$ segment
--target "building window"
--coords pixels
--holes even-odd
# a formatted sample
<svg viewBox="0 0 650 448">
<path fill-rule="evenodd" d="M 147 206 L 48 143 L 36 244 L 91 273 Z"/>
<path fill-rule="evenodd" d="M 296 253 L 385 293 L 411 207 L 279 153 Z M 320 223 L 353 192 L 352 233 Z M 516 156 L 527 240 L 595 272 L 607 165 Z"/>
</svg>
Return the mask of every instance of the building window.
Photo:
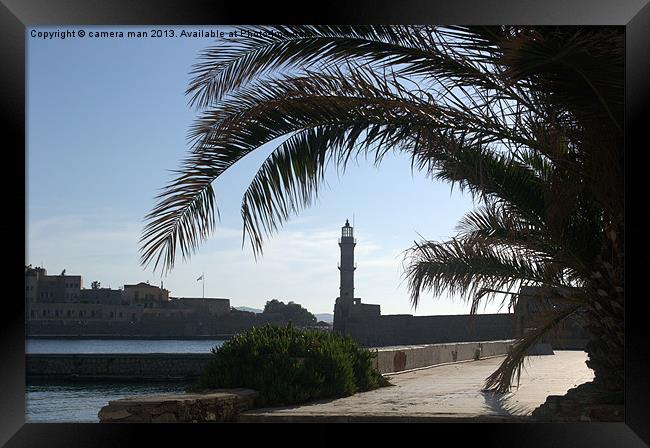
<svg viewBox="0 0 650 448">
<path fill-rule="evenodd" d="M 91 311 L 91 317 L 95 317 L 95 311 Z"/>
<path fill-rule="evenodd" d="M 36 314 L 37 313 L 33 310 L 31 310 L 31 317 L 33 318 L 37 317 Z"/>
<path fill-rule="evenodd" d="M 71 315 L 71 310 L 67 310 L 67 317 L 70 317 Z"/>
<path fill-rule="evenodd" d="M 121 311 L 119 314 L 119 318 L 122 318 L 123 317 L 123 313 Z"/>
<path fill-rule="evenodd" d="M 134 320 L 135 320 L 136 316 L 135 318 L 135 313 L 132 313 L 131 319 Z"/>
<path fill-rule="evenodd" d="M 114 318 L 114 312 L 111 311 L 110 314 L 110 318 Z"/>
<path fill-rule="evenodd" d="M 45 317 L 46 315 L 46 310 L 42 310 L 42 316 Z"/>
</svg>

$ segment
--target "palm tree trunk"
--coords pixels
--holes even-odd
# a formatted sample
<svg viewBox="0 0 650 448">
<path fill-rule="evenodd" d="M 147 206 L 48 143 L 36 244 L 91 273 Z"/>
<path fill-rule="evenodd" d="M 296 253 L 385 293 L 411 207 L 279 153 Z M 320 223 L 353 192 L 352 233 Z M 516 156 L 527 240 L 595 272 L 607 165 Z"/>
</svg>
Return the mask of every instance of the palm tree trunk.
<svg viewBox="0 0 650 448">
<path fill-rule="evenodd" d="M 591 309 L 587 314 L 588 322 L 586 329 L 592 337 L 585 347 L 589 358 L 586 363 L 594 372 L 594 380 L 571 389 L 563 396 L 549 396 L 543 404 L 532 412 L 532 419 L 543 421 L 602 421 L 611 422 L 624 420 L 624 376 L 623 365 L 624 361 L 622 313 L 613 316 L 602 309 Z"/>
<path fill-rule="evenodd" d="M 606 241 L 598 261 L 600 266 L 593 275 L 590 290 L 592 298 L 587 314 L 588 322 L 586 329 L 592 337 L 586 348 L 589 358 L 587 364 L 595 373 L 594 384 L 606 391 L 620 391 L 622 397 L 624 385 L 624 287 L 623 279 L 624 265 L 623 238 L 622 226 L 612 225 L 605 230 Z"/>
<path fill-rule="evenodd" d="M 624 314 L 623 263 L 622 238 L 616 238 L 622 233 L 613 233 L 608 229 L 608 243 L 604 251 L 608 256 L 599 258 L 600 267 L 595 270 L 590 287 L 591 297 L 586 315 L 587 321 L 585 328 L 591 337 L 585 348 L 588 355 L 587 365 L 594 371 L 594 380 L 570 390 L 563 396 L 549 396 L 544 404 L 533 412 L 532 417 L 539 420 L 552 421 L 623 421 L 624 417 Z"/>
<path fill-rule="evenodd" d="M 594 384 L 601 389 L 608 391 L 619 391 L 623 394 L 624 380 L 624 332 L 622 310 L 619 316 L 613 316 L 608 313 L 591 310 L 587 315 L 590 322 L 585 330 L 592 336 L 586 346 L 586 351 L 588 355 L 587 365 L 595 372 Z"/>
</svg>

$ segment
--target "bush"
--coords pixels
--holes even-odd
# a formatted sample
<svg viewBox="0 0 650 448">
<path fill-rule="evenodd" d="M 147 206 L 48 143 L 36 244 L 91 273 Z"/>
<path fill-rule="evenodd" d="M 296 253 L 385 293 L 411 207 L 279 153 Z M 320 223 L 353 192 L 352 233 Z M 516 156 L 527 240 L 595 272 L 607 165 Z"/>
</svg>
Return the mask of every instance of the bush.
<svg viewBox="0 0 650 448">
<path fill-rule="evenodd" d="M 342 397 L 388 385 L 388 381 L 373 368 L 372 361 L 375 354 L 358 346 L 351 338 L 315 329 L 299 330 L 290 324 L 286 326 L 268 325 L 251 329 L 226 342 L 219 348 L 212 348 L 214 356 L 200 377 L 194 390 L 218 388 L 249 388 L 260 392 L 256 405 L 262 406 L 294 404 L 317 399 Z"/>
</svg>

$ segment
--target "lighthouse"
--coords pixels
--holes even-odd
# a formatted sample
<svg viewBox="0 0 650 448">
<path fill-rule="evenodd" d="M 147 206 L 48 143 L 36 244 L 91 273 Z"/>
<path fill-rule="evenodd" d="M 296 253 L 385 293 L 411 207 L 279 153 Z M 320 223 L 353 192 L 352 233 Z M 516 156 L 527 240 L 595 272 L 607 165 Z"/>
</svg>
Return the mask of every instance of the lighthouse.
<svg viewBox="0 0 650 448">
<path fill-rule="evenodd" d="M 338 268 L 340 272 L 340 278 L 339 297 L 335 300 L 333 330 L 343 334 L 348 334 L 354 338 L 359 336 L 355 330 L 355 325 L 362 323 L 365 325 L 372 325 L 372 321 L 380 317 L 381 313 L 379 305 L 361 303 L 361 298 L 354 298 L 354 274 L 356 267 L 354 260 L 354 250 L 356 243 L 353 232 L 353 228 L 346 219 L 345 225 L 341 228 L 341 236 L 339 240 L 340 254 L 340 262 Z M 365 343 L 362 339 L 357 342 Z"/>
<path fill-rule="evenodd" d="M 339 240 L 340 254 L 340 262 L 338 268 L 340 272 L 340 279 L 339 296 L 335 301 L 333 330 L 344 334 L 348 333 L 348 321 L 352 311 L 355 301 L 354 296 L 354 272 L 356 268 L 354 261 L 354 249 L 356 245 L 353 232 L 353 228 L 346 219 L 345 225 L 341 228 L 341 236 Z"/>
<path fill-rule="evenodd" d="M 354 249 L 356 245 L 356 242 L 353 235 L 353 228 L 346 218 L 346 222 L 341 231 L 341 237 L 339 241 L 340 253 L 340 262 L 339 266 L 340 276 L 340 292 L 339 297 L 345 299 L 354 299 L 354 272 L 356 268 L 354 264 Z"/>
</svg>

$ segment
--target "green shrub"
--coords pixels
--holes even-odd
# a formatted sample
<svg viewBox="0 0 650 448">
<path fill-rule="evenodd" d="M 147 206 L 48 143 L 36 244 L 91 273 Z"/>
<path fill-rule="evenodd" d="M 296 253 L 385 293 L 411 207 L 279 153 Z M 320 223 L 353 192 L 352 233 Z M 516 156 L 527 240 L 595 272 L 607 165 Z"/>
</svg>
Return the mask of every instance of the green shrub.
<svg viewBox="0 0 650 448">
<path fill-rule="evenodd" d="M 300 330 L 290 325 L 284 326 L 267 325 L 253 328 L 224 343 L 221 347 L 211 349 L 214 356 L 200 377 L 194 390 L 219 388 L 249 388 L 259 391 L 257 405 L 262 406 L 294 404 L 317 399 L 349 396 L 358 391 L 372 390 L 390 383 L 373 368 L 372 361 L 375 354 L 358 346 L 352 339 L 333 333 L 314 329 Z"/>
</svg>

